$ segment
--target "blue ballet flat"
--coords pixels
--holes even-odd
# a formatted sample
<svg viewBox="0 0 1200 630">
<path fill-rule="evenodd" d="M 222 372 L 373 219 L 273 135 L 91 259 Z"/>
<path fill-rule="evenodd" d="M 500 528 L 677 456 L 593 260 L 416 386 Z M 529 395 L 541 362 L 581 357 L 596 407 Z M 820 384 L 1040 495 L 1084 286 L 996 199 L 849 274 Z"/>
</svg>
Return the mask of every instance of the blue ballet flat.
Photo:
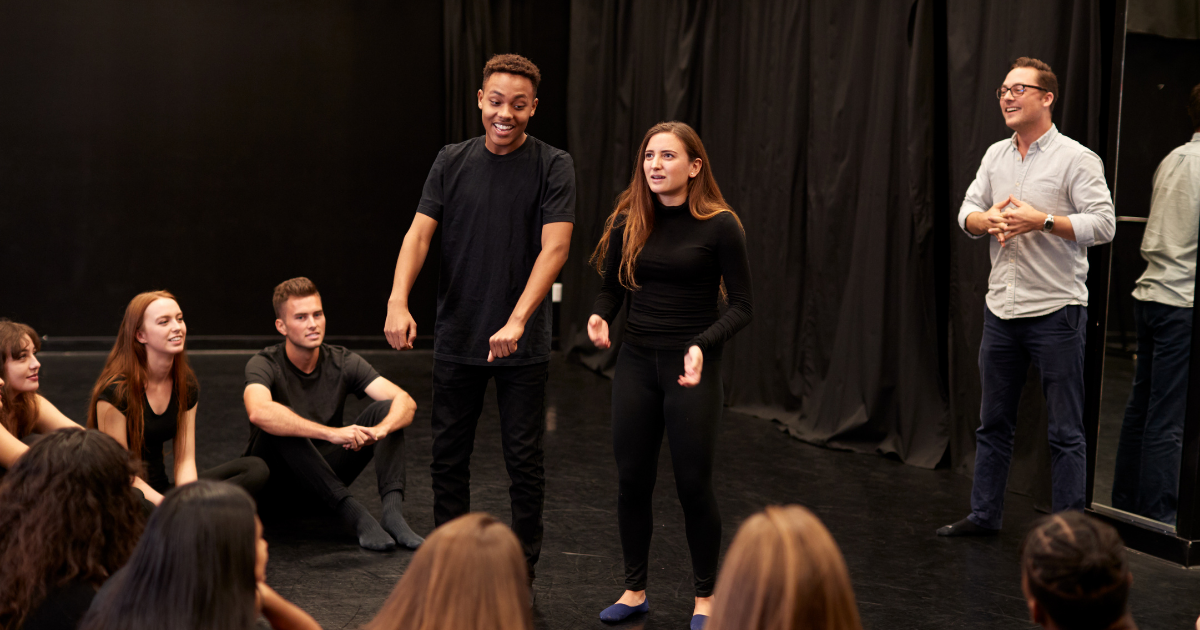
<svg viewBox="0 0 1200 630">
<path fill-rule="evenodd" d="M 708 619 L 707 615 L 696 614 L 692 616 L 690 624 L 690 630 L 703 630 L 707 623 Z"/>
<path fill-rule="evenodd" d="M 620 603 L 614 604 L 603 610 L 599 616 L 602 621 L 609 623 L 614 623 L 622 621 L 635 614 L 648 612 L 649 608 L 648 603 L 648 599 L 641 604 L 635 607 L 631 607 Z"/>
</svg>

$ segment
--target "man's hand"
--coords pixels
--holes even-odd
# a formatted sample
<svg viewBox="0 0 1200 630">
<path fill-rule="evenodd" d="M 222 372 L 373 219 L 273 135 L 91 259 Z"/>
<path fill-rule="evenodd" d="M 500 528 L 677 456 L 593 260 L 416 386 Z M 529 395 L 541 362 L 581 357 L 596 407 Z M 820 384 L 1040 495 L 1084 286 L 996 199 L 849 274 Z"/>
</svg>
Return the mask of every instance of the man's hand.
<svg viewBox="0 0 1200 630">
<path fill-rule="evenodd" d="M 1000 214 L 1008 227 L 1007 238 L 1014 236 L 1029 232 L 1042 230 L 1046 219 L 1048 215 L 1019 200 L 1013 199 L 1015 207 L 1006 209 Z"/>
<path fill-rule="evenodd" d="M 357 451 L 369 443 L 368 440 L 373 440 L 371 435 L 366 428 L 356 425 L 348 425 L 337 429 L 333 429 L 329 437 L 328 441 L 334 444 L 342 445 L 344 449 Z"/>
<path fill-rule="evenodd" d="M 607 321 L 598 315 L 594 314 L 590 316 L 587 325 L 587 331 L 590 339 L 596 348 L 602 349 L 606 349 L 610 347 L 609 328 Z"/>
<path fill-rule="evenodd" d="M 417 325 L 411 314 L 407 308 L 389 302 L 387 311 L 384 332 L 390 346 L 397 350 L 412 349 L 416 335 Z"/>
<path fill-rule="evenodd" d="M 701 348 L 694 345 L 689 348 L 687 353 L 684 358 L 684 374 L 679 376 L 678 381 L 679 385 L 686 388 L 693 387 L 700 384 L 703 364 L 703 356 Z"/>
<path fill-rule="evenodd" d="M 388 431 L 384 428 L 379 426 L 373 427 L 360 427 L 367 436 L 364 446 L 367 446 L 375 443 L 383 439 L 388 435 Z"/>
<path fill-rule="evenodd" d="M 1011 195 L 991 206 L 986 212 L 977 212 L 969 214 L 966 220 L 966 227 L 971 234 L 981 235 L 985 233 L 992 234 L 1003 247 L 1007 234 L 1007 227 L 1002 215 L 1002 210 L 1013 201 Z"/>
<path fill-rule="evenodd" d="M 507 357 L 517 351 L 518 340 L 523 336 L 524 325 L 510 319 L 508 323 L 489 339 L 489 353 L 487 361 L 492 363 L 495 359 Z"/>
</svg>

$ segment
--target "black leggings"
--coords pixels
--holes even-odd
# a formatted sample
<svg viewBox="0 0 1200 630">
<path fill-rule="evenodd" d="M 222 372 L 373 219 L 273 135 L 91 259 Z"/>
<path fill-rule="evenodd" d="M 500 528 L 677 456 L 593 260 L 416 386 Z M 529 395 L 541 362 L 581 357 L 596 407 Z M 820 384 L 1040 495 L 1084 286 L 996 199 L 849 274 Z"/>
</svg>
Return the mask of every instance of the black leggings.
<svg viewBox="0 0 1200 630">
<path fill-rule="evenodd" d="M 718 421 L 722 415 L 723 397 L 719 359 L 705 358 L 700 385 L 692 388 L 681 387 L 676 381 L 683 372 L 684 350 L 655 350 L 624 343 L 620 349 L 613 382 L 612 405 L 613 443 L 619 477 L 618 518 L 626 572 L 625 589 L 637 591 L 646 589 L 648 556 L 653 526 L 652 498 L 664 426 L 667 433 L 678 496 L 684 510 L 687 540 L 692 559 L 696 597 L 712 596 L 720 551 L 721 523 L 712 481 L 712 473 Z"/>
</svg>

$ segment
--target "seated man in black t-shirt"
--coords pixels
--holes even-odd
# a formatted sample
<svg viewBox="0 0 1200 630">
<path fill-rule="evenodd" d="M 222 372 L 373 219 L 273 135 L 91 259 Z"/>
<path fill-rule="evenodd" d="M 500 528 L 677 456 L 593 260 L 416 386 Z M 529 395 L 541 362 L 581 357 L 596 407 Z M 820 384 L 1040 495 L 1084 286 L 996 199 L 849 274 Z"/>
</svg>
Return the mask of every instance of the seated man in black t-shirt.
<svg viewBox="0 0 1200 630">
<path fill-rule="evenodd" d="M 406 392 L 378 374 L 363 358 L 341 346 L 323 344 L 325 321 L 320 295 L 311 280 L 302 277 L 285 281 L 275 288 L 273 302 L 277 316 L 276 327 L 286 341 L 258 352 L 247 364 L 244 402 L 252 427 L 246 454 L 261 457 L 270 465 L 272 483 L 286 478 L 313 492 L 355 532 L 362 547 L 383 552 L 400 544 L 414 550 L 424 541 L 408 527 L 401 511 L 405 487 L 405 464 L 403 428 L 411 423 L 417 406 Z M 383 505 L 382 523 L 376 521 L 346 488 L 361 472 L 375 455 L 378 489 Z M 375 399 L 352 424 L 343 427 L 343 410 L 347 394 Z"/>
</svg>

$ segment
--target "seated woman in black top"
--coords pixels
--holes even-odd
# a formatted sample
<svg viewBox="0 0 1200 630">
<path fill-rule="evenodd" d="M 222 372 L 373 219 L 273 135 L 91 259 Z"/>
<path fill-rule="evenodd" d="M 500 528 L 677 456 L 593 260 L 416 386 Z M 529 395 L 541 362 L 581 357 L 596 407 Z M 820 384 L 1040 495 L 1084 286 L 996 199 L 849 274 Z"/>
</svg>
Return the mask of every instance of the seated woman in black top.
<svg viewBox="0 0 1200 630">
<path fill-rule="evenodd" d="M 40 364 L 35 354 L 40 348 L 40 339 L 32 327 L 0 318 L 0 476 L 11 467 L 29 448 L 21 440 L 32 433 L 48 433 L 61 428 L 81 428 L 38 393 L 40 378 Z"/>
<path fill-rule="evenodd" d="M 144 517 L 139 498 L 128 482 L 134 470 L 123 448 L 109 437 L 97 431 L 77 430 L 57 430 L 36 441 L 11 469 L 0 486 L 0 630 L 74 629 L 85 614 L 99 586 L 129 559 L 143 527 Z"/>
<path fill-rule="evenodd" d="M 89 408 L 88 427 L 97 427 L 128 448 L 133 460 L 145 465 L 134 484 L 156 506 L 172 485 L 167 476 L 163 454 L 165 442 L 173 439 L 174 485 L 182 485 L 200 478 L 227 480 L 243 487 L 253 495 L 265 484 L 269 473 L 264 461 L 256 457 L 242 457 L 198 474 L 195 459 L 195 422 L 199 396 L 198 383 L 188 363 L 185 349 L 186 327 L 179 305 L 170 293 L 158 291 L 139 294 L 128 305 L 117 338 L 93 391 Z"/>
<path fill-rule="evenodd" d="M 652 497 L 664 428 L 668 435 L 678 495 L 685 513 L 686 535 L 692 558 L 696 596 L 692 628 L 702 627 L 710 610 L 720 548 L 721 524 L 712 483 L 714 451 L 723 402 L 720 363 L 723 344 L 750 321 L 752 314 L 751 286 L 743 227 L 720 193 L 701 141 L 693 129 L 680 122 L 666 122 L 651 128 L 643 138 L 631 183 L 619 199 L 592 260 L 603 276 L 603 285 L 588 323 L 589 337 L 598 348 L 610 347 L 609 326 L 628 295 L 629 315 L 613 381 L 612 408 L 613 440 L 619 475 L 618 522 L 625 563 L 625 592 L 618 602 L 601 613 L 602 621 L 617 621 L 648 608 L 645 594 L 648 556 L 652 527 Z M 727 294 L 727 309 L 719 312 L 721 293 Z"/>
<path fill-rule="evenodd" d="M 79 628 L 90 630 L 252 630 L 260 614 L 274 630 L 321 630 L 313 618 L 265 584 L 268 549 L 253 499 L 242 489 L 227 483 L 202 480 L 169 491 L 146 525 L 144 533 L 125 566 L 103 586 Z"/>
</svg>

